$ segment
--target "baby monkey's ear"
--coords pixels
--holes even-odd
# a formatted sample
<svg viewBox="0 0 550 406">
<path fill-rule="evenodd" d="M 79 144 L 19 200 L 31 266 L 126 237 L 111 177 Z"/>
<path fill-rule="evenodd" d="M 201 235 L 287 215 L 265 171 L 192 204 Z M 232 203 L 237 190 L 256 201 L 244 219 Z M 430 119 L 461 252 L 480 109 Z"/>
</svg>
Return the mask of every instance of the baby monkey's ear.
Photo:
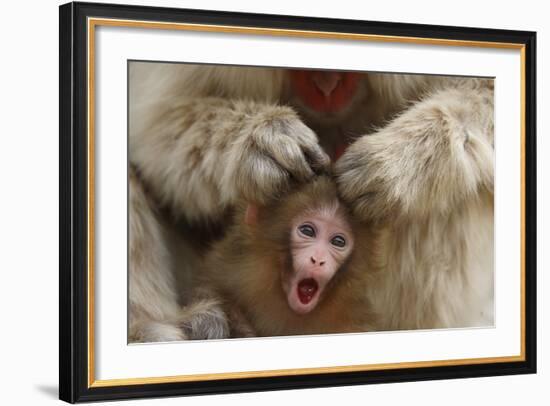
<svg viewBox="0 0 550 406">
<path fill-rule="evenodd" d="M 254 204 L 248 204 L 245 213 L 244 221 L 246 225 L 253 226 L 255 226 L 258 222 L 259 210 L 260 212 L 259 206 Z"/>
</svg>

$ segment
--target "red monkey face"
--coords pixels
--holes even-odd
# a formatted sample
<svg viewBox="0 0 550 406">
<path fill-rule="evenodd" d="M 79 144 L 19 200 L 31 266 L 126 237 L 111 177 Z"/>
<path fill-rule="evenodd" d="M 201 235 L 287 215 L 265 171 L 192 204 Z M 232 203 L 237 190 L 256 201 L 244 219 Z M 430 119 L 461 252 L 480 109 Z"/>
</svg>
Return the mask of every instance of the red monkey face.
<svg viewBox="0 0 550 406">
<path fill-rule="evenodd" d="M 283 276 L 283 288 L 286 294 L 288 303 L 291 309 L 298 314 L 306 314 L 313 310 L 318 303 L 327 285 L 351 253 L 354 242 L 351 229 L 348 223 L 339 212 L 336 204 L 332 207 L 312 210 L 296 218 L 292 223 L 290 239 L 290 247 L 293 273 Z"/>
<path fill-rule="evenodd" d="M 294 94 L 298 97 L 305 106 L 314 111 L 320 113 L 338 113 L 348 107 L 355 96 L 361 76 L 361 74 L 352 72 L 321 71 L 307 70 L 290 70 L 290 76 L 291 86 Z"/>
</svg>

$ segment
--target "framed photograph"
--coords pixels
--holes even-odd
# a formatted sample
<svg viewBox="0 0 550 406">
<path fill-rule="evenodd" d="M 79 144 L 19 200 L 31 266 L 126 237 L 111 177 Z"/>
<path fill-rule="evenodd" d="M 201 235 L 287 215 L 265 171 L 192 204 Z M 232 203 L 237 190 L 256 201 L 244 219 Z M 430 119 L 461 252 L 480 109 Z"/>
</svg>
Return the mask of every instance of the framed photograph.
<svg viewBox="0 0 550 406">
<path fill-rule="evenodd" d="M 536 373 L 536 227 L 535 96 L 536 33 L 530 32 L 84 3 L 67 3 L 60 8 L 60 398 L 68 402 L 285 389 L 530 373 Z"/>
</svg>

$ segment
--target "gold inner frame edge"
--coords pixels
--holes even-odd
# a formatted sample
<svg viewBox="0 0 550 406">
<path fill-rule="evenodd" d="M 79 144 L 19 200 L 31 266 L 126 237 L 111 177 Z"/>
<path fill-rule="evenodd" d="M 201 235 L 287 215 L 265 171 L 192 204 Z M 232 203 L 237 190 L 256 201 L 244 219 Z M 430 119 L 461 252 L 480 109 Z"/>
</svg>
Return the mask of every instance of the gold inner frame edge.
<svg viewBox="0 0 550 406">
<path fill-rule="evenodd" d="M 231 379 L 256 378 L 384 370 L 403 368 L 415 368 L 515 362 L 525 361 L 525 189 L 525 138 L 526 134 L 525 121 L 525 79 L 526 48 L 524 44 L 512 43 L 460 40 L 333 32 L 280 29 L 201 24 L 174 23 L 89 17 L 87 21 L 87 37 L 88 123 L 88 268 L 87 272 L 88 294 L 88 388 L 169 383 Z M 341 39 L 365 41 L 406 43 L 441 46 L 455 46 L 520 50 L 520 65 L 521 99 L 520 103 L 521 185 L 521 216 L 520 323 L 521 348 L 520 354 L 515 356 L 487 357 L 464 359 L 442 360 L 355 365 L 256 371 L 226 372 L 153 377 L 95 380 L 95 371 L 94 309 L 95 303 L 94 255 L 95 221 L 94 213 L 95 169 L 95 31 L 95 26 L 108 26 L 203 32 L 234 33 L 238 34 L 328 39 Z"/>
</svg>

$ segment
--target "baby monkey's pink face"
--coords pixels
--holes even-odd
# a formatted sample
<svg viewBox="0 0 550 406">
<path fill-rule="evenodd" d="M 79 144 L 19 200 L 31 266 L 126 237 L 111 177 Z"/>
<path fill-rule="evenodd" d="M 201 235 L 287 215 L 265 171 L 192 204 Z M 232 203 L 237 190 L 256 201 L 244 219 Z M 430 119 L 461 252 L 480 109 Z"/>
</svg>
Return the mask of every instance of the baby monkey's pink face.
<svg viewBox="0 0 550 406">
<path fill-rule="evenodd" d="M 308 211 L 293 220 L 291 227 L 290 248 L 292 263 L 292 273 L 283 275 L 282 280 L 288 303 L 291 309 L 298 314 L 305 314 L 311 312 L 317 305 L 327 285 L 352 252 L 354 241 L 350 225 L 343 215 L 339 213 L 337 203 L 332 206 Z"/>
</svg>

